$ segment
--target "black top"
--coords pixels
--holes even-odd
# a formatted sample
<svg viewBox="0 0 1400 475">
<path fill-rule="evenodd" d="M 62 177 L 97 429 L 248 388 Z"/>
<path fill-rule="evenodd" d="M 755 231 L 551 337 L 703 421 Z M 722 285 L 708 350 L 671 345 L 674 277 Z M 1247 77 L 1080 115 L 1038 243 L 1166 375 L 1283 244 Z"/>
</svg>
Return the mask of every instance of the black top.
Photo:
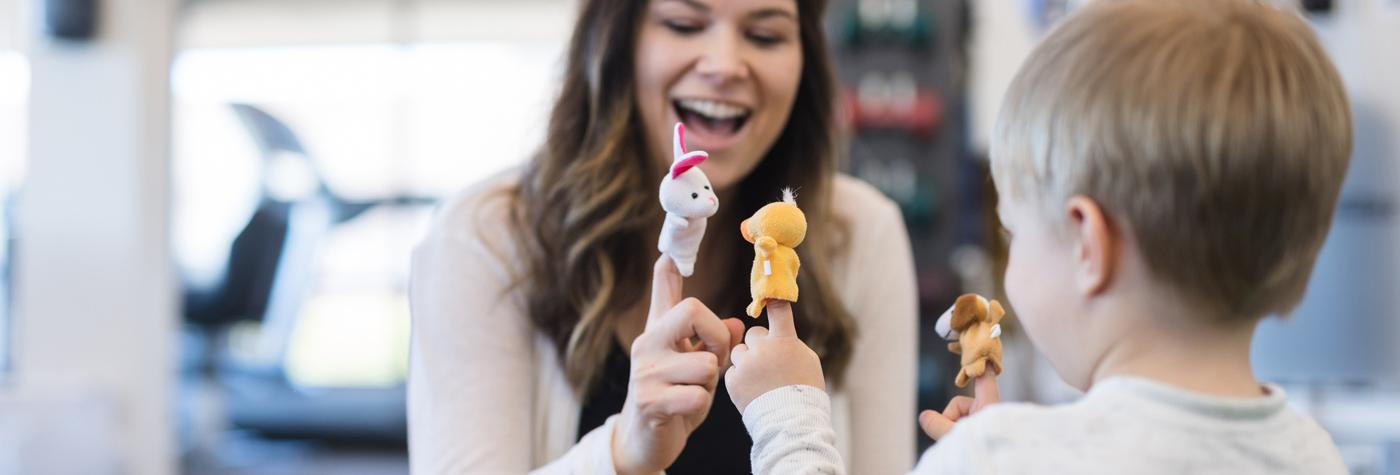
<svg viewBox="0 0 1400 475">
<path fill-rule="evenodd" d="M 750 473 L 750 450 L 752 442 L 743 424 L 741 416 L 729 397 L 722 377 L 716 389 L 716 398 L 706 419 L 690 436 L 685 447 L 674 463 L 666 470 L 666 474 L 737 474 Z M 577 439 L 582 437 L 605 422 L 608 417 L 621 412 L 627 393 L 630 371 L 630 357 L 620 344 L 615 344 L 606 359 L 604 370 L 599 382 L 588 394 L 581 409 Z"/>
</svg>

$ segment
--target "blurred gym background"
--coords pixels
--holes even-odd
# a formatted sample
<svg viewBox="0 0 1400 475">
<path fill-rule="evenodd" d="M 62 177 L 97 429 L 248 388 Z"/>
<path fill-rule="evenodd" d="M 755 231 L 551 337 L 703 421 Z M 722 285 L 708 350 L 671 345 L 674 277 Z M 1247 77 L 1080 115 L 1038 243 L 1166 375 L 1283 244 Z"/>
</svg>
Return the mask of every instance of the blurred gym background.
<svg viewBox="0 0 1400 475">
<path fill-rule="evenodd" d="M 243 473 L 406 473 L 404 395 L 409 318 L 405 291 L 409 249 L 422 235 L 434 204 L 468 184 L 523 161 L 539 142 L 577 4 L 571 0 L 0 0 L 0 473 Z M 847 170 L 874 184 L 901 205 L 916 250 L 923 324 L 919 405 L 938 407 L 951 395 L 952 358 L 931 332 L 932 321 L 963 291 L 997 295 L 1001 257 L 985 163 L 986 140 L 1003 88 L 1039 36 L 1079 0 L 833 0 L 827 24 L 844 89 L 842 100 L 853 141 Z M 1262 327 L 1255 357 L 1260 374 L 1286 385 L 1295 404 L 1315 417 L 1336 437 L 1354 473 L 1400 473 L 1400 169 L 1400 4 L 1400 0 L 1274 1 L 1304 11 L 1339 65 L 1355 104 L 1358 146 L 1332 234 L 1321 257 L 1308 298 L 1295 316 Z M 1010 324 L 1005 396 L 1048 403 L 1074 399 Z"/>
</svg>

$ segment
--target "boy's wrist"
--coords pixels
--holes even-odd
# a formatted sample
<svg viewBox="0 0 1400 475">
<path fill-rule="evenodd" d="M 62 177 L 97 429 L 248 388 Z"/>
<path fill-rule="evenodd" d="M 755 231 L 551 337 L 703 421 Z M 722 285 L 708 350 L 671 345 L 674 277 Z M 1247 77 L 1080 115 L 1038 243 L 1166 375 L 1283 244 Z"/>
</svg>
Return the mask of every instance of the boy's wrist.
<svg viewBox="0 0 1400 475">
<path fill-rule="evenodd" d="M 830 414 L 830 398 L 824 389 L 804 384 L 793 384 L 772 389 L 754 398 L 744 409 L 741 415 L 743 421 L 751 435 L 755 432 L 762 420 L 771 420 L 770 414 L 779 414 L 818 411 L 826 414 Z"/>
<path fill-rule="evenodd" d="M 764 393 L 753 399 L 741 416 L 754 445 L 751 451 L 751 463 L 755 473 L 844 473 L 844 465 L 835 447 L 836 437 L 832 425 L 830 396 L 823 389 L 803 384 L 796 384 L 779 387 Z"/>
</svg>

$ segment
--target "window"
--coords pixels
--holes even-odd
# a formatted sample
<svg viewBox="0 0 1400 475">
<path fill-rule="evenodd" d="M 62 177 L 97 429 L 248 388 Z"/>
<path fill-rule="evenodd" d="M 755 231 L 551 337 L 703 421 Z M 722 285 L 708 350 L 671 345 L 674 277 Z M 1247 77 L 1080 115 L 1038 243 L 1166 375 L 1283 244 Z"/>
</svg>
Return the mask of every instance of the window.
<svg viewBox="0 0 1400 475">
<path fill-rule="evenodd" d="M 405 436 L 404 390 L 409 342 L 408 275 L 412 248 L 426 231 L 434 204 L 468 185 L 524 161 L 541 141 L 563 47 L 560 41 L 476 40 L 438 43 L 202 48 L 182 50 L 173 61 L 173 239 L 186 297 L 187 335 L 203 335 L 185 349 L 189 377 L 215 373 L 232 426 L 269 435 L 399 441 Z M 203 356 L 190 356 L 194 347 L 204 348 Z"/>
<path fill-rule="evenodd" d="M 11 317 L 12 261 L 13 240 L 14 198 L 24 177 L 27 152 L 27 102 L 29 91 L 29 74 L 28 63 L 24 56 L 17 51 L 0 49 L 0 374 L 7 373 L 10 367 Z"/>
<path fill-rule="evenodd" d="M 407 341 L 407 303 L 404 293 L 409 251 L 423 231 L 432 201 L 524 160 L 541 139 L 548 104 L 554 92 L 552 71 L 560 52 L 555 44 L 464 43 L 409 46 L 373 45 L 282 48 L 190 50 L 179 55 L 174 65 L 175 125 L 176 255 L 192 285 L 213 285 L 227 269 L 229 245 L 253 211 L 262 188 L 279 186 L 263 180 L 278 172 L 277 160 L 260 162 L 258 146 L 231 104 L 248 104 L 285 124 L 304 148 L 308 169 L 338 198 L 355 204 L 408 198 L 422 206 L 380 206 L 331 229 L 319 239 L 311 286 L 294 324 L 283 328 L 285 366 L 292 381 L 314 385 L 386 385 L 401 382 Z M 394 368 L 342 355 L 353 355 L 377 361 L 395 361 Z"/>
</svg>

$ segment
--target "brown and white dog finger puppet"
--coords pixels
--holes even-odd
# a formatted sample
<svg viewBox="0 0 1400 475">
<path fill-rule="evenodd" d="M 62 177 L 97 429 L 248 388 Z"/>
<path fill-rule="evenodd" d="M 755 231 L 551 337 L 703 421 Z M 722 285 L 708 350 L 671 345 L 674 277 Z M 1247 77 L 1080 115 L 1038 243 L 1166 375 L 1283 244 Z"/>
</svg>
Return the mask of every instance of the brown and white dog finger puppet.
<svg viewBox="0 0 1400 475">
<path fill-rule="evenodd" d="M 955 341 L 948 345 L 949 350 L 961 356 L 961 368 L 954 383 L 960 388 L 965 387 L 968 381 L 984 375 L 989 371 L 995 376 L 1002 373 L 1002 360 L 1001 327 L 999 323 L 1005 313 L 1000 303 L 975 294 L 964 294 L 957 299 L 952 307 L 939 318 L 935 325 L 935 331 L 946 340 Z"/>
</svg>

